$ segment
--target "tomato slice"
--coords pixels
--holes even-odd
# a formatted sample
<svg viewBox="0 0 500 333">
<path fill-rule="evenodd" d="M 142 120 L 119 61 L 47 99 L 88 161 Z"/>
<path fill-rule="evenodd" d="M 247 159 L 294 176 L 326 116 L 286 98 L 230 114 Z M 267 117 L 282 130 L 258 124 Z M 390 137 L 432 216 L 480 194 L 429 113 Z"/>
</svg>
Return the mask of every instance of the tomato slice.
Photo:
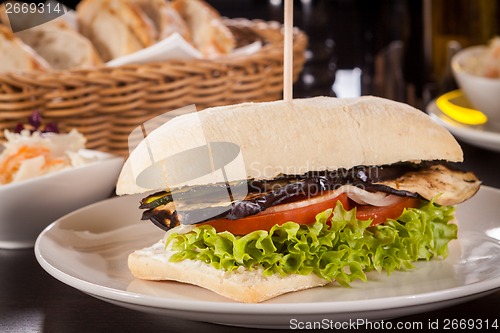
<svg viewBox="0 0 500 333">
<path fill-rule="evenodd" d="M 321 196 L 281 205 L 271 207 L 261 213 L 236 220 L 221 218 L 202 223 L 197 225 L 210 225 L 214 227 L 217 232 L 228 231 L 235 235 L 244 235 L 256 230 L 263 230 L 268 231 L 275 225 L 281 225 L 289 221 L 295 222 L 299 224 L 311 224 L 315 222 L 315 216 L 319 213 L 335 207 L 337 201 L 340 201 L 345 209 L 349 210 L 352 208 L 346 192 L 334 197 L 330 193 Z M 357 205 L 357 219 L 362 220 L 372 219 L 371 227 L 380 224 L 384 222 L 388 219 L 395 219 L 399 217 L 405 208 L 419 206 L 421 200 L 413 198 L 402 197 L 396 203 L 386 206 Z"/>
<path fill-rule="evenodd" d="M 367 205 L 360 205 L 356 206 L 357 210 L 356 216 L 358 220 L 365 220 L 372 219 L 371 227 L 383 223 L 388 219 L 395 219 L 399 217 L 402 213 L 405 208 L 417 208 L 420 204 L 420 200 L 415 198 L 407 197 L 401 197 L 401 199 L 395 203 L 391 205 L 387 206 L 380 206 L 382 207 Z"/>
<path fill-rule="evenodd" d="M 228 231 L 235 235 L 244 235 L 256 230 L 262 230 L 269 231 L 275 225 L 281 225 L 289 221 L 295 222 L 299 224 L 311 224 L 315 222 L 315 216 L 319 213 L 334 207 L 339 200 L 342 203 L 345 209 L 349 209 L 349 202 L 346 192 L 334 197 L 328 194 L 312 198 L 272 207 L 260 213 L 237 220 L 231 220 L 222 218 L 199 224 L 200 225 L 211 225 L 219 232 Z"/>
</svg>

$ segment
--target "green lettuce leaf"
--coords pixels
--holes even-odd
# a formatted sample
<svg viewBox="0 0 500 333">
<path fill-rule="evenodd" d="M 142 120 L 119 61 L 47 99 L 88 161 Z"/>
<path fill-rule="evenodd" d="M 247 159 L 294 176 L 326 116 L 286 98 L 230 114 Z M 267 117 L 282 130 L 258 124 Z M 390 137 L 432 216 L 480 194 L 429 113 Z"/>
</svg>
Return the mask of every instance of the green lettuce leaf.
<svg viewBox="0 0 500 333">
<path fill-rule="evenodd" d="M 175 262 L 187 259 L 200 260 L 225 271 L 232 271 L 241 266 L 249 270 L 262 268 L 265 275 L 279 274 L 283 276 L 290 274 L 300 274 L 305 275 L 313 273 L 329 281 L 335 280 L 342 285 L 347 286 L 356 279 L 366 281 L 366 272 L 374 270 L 389 274 L 395 270 L 404 270 L 413 268 L 413 262 L 439 257 L 445 258 L 448 254 L 448 243 L 457 237 L 457 225 L 448 223 L 453 219 L 454 207 L 437 206 L 431 201 L 421 207 L 405 209 L 398 219 L 389 221 L 382 225 L 370 227 L 371 220 L 363 221 L 356 219 L 356 209 L 346 211 L 339 201 L 335 208 L 327 210 L 316 216 L 316 222 L 310 225 L 302 225 L 292 222 L 288 222 L 280 226 L 274 226 L 269 232 L 258 230 L 243 236 L 236 236 L 228 232 L 217 233 L 215 229 L 208 225 L 200 226 L 188 233 L 170 235 L 165 242 L 175 253 L 170 260 Z M 331 215 L 331 223 L 327 223 Z"/>
</svg>

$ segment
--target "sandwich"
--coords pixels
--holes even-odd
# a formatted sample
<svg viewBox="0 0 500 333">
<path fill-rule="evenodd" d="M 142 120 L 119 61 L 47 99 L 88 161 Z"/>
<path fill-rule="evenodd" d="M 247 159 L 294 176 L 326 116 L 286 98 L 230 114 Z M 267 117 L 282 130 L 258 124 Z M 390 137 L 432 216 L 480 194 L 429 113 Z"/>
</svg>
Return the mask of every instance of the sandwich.
<svg viewBox="0 0 500 333">
<path fill-rule="evenodd" d="M 396 270 L 412 270 L 414 262 L 445 258 L 448 253 L 448 243 L 457 237 L 457 226 L 454 222 L 455 206 L 473 196 L 482 184 L 473 173 L 461 170 L 462 150 L 451 134 L 420 111 L 406 104 L 375 97 L 366 96 L 352 99 L 321 97 L 216 107 L 175 117 L 152 132 L 132 151 L 123 168 L 117 183 L 117 195 L 144 193 L 138 207 L 143 210 L 143 218 L 166 231 L 164 237 L 150 247 L 138 249 L 128 256 L 128 265 L 135 278 L 158 281 L 177 281 L 202 287 L 239 302 L 261 302 L 283 294 L 334 283 L 346 287 L 356 280 L 367 281 L 367 273 L 374 270 L 387 275 Z"/>
</svg>

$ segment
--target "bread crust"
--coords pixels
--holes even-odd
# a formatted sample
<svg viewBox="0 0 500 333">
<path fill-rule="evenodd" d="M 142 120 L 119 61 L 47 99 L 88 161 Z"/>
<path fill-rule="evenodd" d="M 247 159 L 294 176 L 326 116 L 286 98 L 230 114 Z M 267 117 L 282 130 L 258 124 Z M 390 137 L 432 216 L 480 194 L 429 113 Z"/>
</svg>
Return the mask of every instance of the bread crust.
<svg viewBox="0 0 500 333">
<path fill-rule="evenodd" d="M 165 245 L 163 239 L 149 248 L 136 251 L 130 254 L 128 258 L 129 269 L 136 278 L 155 281 L 175 281 L 199 286 L 236 301 L 247 303 L 258 303 L 286 293 L 307 289 L 328 284 L 327 280 L 321 278 L 314 274 L 304 275 L 295 274 L 282 277 L 277 275 L 264 276 L 261 270 L 251 270 L 241 269 L 231 272 L 219 270 L 210 265 L 200 261 L 188 260 L 177 262 L 170 262 L 169 259 L 172 254 L 171 250 L 165 250 Z"/>
<path fill-rule="evenodd" d="M 367 166 L 384 165 L 400 162 L 417 162 L 425 160 L 443 160 L 460 163 L 463 159 L 463 153 L 458 143 L 448 131 L 434 122 L 424 113 L 408 105 L 377 97 L 366 96 L 358 98 L 345 99 L 326 97 L 318 97 L 306 99 L 296 99 L 289 103 L 282 101 L 259 103 L 246 103 L 237 105 L 212 108 L 174 118 L 151 133 L 130 155 L 124 166 L 117 183 L 117 194 L 131 194 L 166 188 L 172 184 L 166 184 L 164 178 L 147 187 L 137 185 L 137 176 L 150 167 L 153 161 L 161 161 L 209 142 L 232 142 L 240 148 L 239 163 L 234 163 L 226 166 L 226 172 L 234 181 L 248 178 L 261 179 L 271 179 L 281 174 L 301 174 L 311 171 L 335 170 L 363 165 Z M 180 164 L 167 166 L 169 174 L 182 173 L 186 166 Z M 190 180 L 180 185 L 205 185 L 208 181 L 204 177 Z"/>
</svg>

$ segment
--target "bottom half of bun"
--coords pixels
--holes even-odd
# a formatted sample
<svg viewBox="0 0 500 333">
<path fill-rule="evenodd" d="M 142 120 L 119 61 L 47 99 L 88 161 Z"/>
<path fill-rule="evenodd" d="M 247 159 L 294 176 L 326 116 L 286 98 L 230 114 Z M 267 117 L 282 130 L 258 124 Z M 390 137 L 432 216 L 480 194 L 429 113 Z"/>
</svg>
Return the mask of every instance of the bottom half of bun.
<svg viewBox="0 0 500 333">
<path fill-rule="evenodd" d="M 220 270 L 205 262 L 187 259 L 179 262 L 168 261 L 173 251 L 166 249 L 163 240 L 150 247 L 131 253 L 128 258 L 129 269 L 136 278 L 155 281 L 175 281 L 199 286 L 236 301 L 247 303 L 258 303 L 286 293 L 307 289 L 328 284 L 330 282 L 312 273 L 307 275 L 294 274 L 285 276 L 277 275 L 265 276 L 262 269 L 249 270 L 242 267 L 231 272 Z"/>
</svg>

